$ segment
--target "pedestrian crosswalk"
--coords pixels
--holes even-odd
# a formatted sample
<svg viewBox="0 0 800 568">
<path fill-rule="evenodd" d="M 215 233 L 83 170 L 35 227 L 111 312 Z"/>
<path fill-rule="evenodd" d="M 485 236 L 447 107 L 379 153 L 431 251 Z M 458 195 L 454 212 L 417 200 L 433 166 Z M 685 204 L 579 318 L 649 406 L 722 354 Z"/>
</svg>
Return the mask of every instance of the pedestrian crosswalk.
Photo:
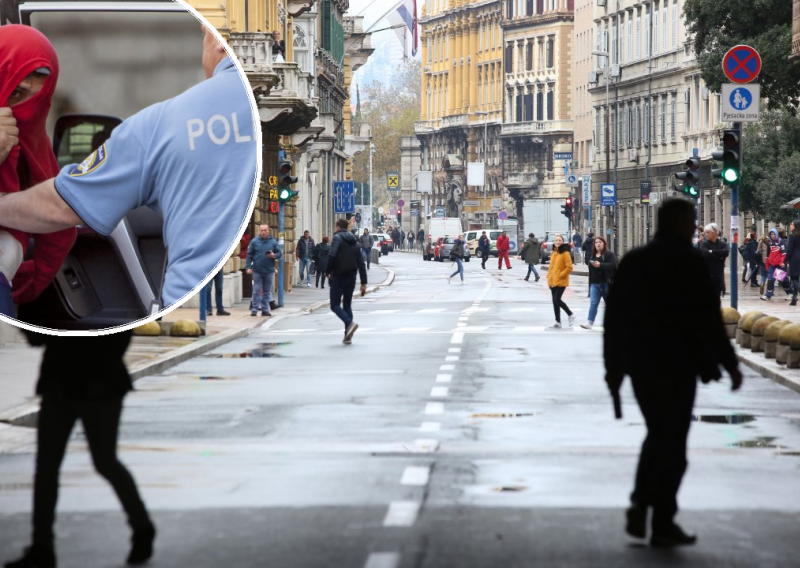
<svg viewBox="0 0 800 568">
<path fill-rule="evenodd" d="M 359 336 L 367 335 L 418 334 L 433 334 L 450 335 L 454 333 L 477 334 L 501 334 L 510 332 L 514 334 L 537 333 L 579 333 L 583 334 L 602 333 L 604 328 L 595 325 L 590 331 L 577 326 L 554 329 L 549 326 L 513 326 L 496 323 L 491 326 L 458 326 L 454 328 L 448 326 L 436 327 L 413 326 L 393 327 L 388 326 L 378 327 L 369 327 L 359 326 L 358 331 Z M 341 327 L 334 329 L 295 328 L 285 329 L 270 329 L 269 334 L 277 335 L 342 334 Z"/>
</svg>

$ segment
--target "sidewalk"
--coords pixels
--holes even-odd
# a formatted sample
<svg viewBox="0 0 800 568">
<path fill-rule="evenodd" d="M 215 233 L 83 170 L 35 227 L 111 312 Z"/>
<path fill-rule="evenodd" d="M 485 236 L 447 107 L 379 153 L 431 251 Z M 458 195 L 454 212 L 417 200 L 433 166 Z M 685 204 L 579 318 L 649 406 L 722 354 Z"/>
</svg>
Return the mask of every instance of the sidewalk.
<svg viewBox="0 0 800 568">
<path fill-rule="evenodd" d="M 271 325 L 286 317 L 312 312 L 329 306 L 328 288 L 322 289 L 295 286 L 292 292 L 284 294 L 284 306 L 274 311 L 271 318 L 250 316 L 249 299 L 228 309 L 230 316 L 211 316 L 207 318 L 206 335 L 200 338 L 154 337 L 134 337 L 131 346 L 125 356 L 125 361 L 133 380 L 146 376 L 159 373 L 182 362 L 214 349 L 234 339 L 246 336 L 255 329 L 267 323 Z M 38 399 L 34 394 L 42 352 L 40 348 L 34 348 L 25 343 L 15 343 L 0 346 L 0 394 L 0 423 L 22 426 L 34 426 L 38 410 Z M 376 283 L 368 285 L 367 294 L 392 284 L 395 276 L 391 269 L 376 265 L 369 270 L 369 279 Z M 197 320 L 199 315 L 198 308 L 179 308 L 164 317 L 164 321 L 172 322 L 183 319 Z"/>
</svg>

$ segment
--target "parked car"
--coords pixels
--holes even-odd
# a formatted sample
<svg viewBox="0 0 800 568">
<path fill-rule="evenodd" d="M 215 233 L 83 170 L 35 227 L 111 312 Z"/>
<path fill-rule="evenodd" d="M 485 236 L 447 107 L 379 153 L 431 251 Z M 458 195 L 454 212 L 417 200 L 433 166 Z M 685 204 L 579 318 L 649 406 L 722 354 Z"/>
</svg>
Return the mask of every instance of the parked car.
<svg viewBox="0 0 800 568">
<path fill-rule="evenodd" d="M 443 262 L 449 259 L 450 253 L 455 243 L 455 237 L 445 236 L 447 237 L 442 238 L 438 244 L 436 252 L 438 261 Z M 465 246 L 464 249 L 464 255 L 463 259 L 466 263 L 470 261 L 470 253 L 469 248 Z"/>
<path fill-rule="evenodd" d="M 471 256 L 475 256 L 478 258 L 482 258 L 482 254 L 478 248 L 478 243 L 483 231 L 485 230 L 490 241 L 490 256 L 497 256 L 496 244 L 495 243 L 498 237 L 502 234 L 502 230 L 496 229 L 480 229 L 478 230 L 472 230 L 465 233 L 465 242 L 466 240 L 465 250 L 468 249 Z"/>
<path fill-rule="evenodd" d="M 379 255 L 388 255 L 389 251 L 387 242 L 384 235 L 378 234 L 371 234 L 374 242 L 373 246 L 379 250 Z"/>
<path fill-rule="evenodd" d="M 385 242 L 387 247 L 387 254 L 394 251 L 394 244 L 392 239 L 389 234 L 383 233 L 375 233 L 375 235 L 382 237 L 382 238 Z"/>
</svg>

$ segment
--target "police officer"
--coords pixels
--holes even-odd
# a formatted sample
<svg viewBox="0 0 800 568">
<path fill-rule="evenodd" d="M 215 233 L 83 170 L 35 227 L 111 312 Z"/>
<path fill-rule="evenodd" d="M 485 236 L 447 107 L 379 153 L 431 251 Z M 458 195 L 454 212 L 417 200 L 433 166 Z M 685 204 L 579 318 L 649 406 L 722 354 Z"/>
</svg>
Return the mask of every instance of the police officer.
<svg viewBox="0 0 800 568">
<path fill-rule="evenodd" d="M 129 118 L 116 128 L 108 141 L 80 164 L 65 166 L 57 176 L 23 192 L 0 198 L 0 225 L 34 233 L 47 233 L 84 223 L 103 235 L 109 235 L 130 210 L 145 205 L 161 213 L 164 219 L 163 236 L 169 253 L 162 295 L 165 305 L 172 304 L 188 293 L 211 273 L 239 234 L 249 208 L 256 176 L 259 136 L 252 108 L 252 96 L 223 47 L 212 32 L 204 28 L 202 64 L 207 79 L 174 98 L 151 106 Z"/>
</svg>

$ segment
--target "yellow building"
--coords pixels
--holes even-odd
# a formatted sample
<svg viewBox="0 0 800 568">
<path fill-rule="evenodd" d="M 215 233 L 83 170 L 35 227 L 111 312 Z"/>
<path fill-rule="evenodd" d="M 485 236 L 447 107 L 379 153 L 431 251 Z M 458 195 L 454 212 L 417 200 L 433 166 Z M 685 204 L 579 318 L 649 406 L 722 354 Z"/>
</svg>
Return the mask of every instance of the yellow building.
<svg viewBox="0 0 800 568">
<path fill-rule="evenodd" d="M 489 213 L 506 205 L 507 197 L 503 189 L 501 154 L 498 135 L 503 112 L 503 37 L 501 25 L 501 1 L 481 0 L 428 0 L 422 8 L 420 20 L 422 52 L 422 101 L 420 121 L 415 124 L 415 132 L 420 140 L 424 159 L 423 168 L 435 171 L 431 209 L 443 209 L 445 215 L 461 217 L 463 226 L 486 224 L 483 216 L 484 206 Z M 486 163 L 486 187 L 466 187 L 466 163 L 477 161 Z"/>
</svg>

